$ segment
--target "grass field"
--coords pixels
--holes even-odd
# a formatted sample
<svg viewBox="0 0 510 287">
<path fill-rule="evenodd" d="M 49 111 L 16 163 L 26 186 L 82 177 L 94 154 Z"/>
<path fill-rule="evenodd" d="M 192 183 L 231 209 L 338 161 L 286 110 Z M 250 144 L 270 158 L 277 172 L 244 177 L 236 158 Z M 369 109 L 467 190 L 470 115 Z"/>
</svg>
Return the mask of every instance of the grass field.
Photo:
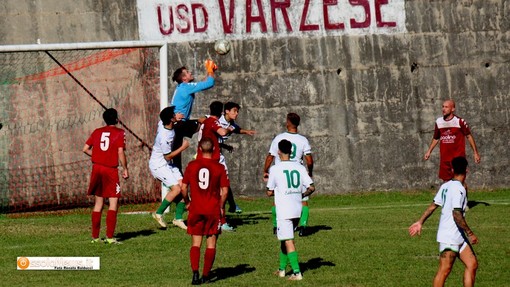
<svg viewBox="0 0 510 287">
<path fill-rule="evenodd" d="M 270 212 L 271 198 L 237 199 L 245 213 L 231 216 L 232 222 L 238 227 L 236 233 L 225 233 L 220 237 L 211 286 L 426 286 L 430 286 L 437 267 L 438 246 L 435 241 L 439 210 L 427 222 L 421 237 L 410 238 L 407 233 L 408 226 L 418 218 L 435 195 L 433 191 L 400 193 L 396 192 L 338 195 L 334 196 L 317 195 L 310 200 L 310 235 L 295 238 L 304 279 L 296 283 L 275 276 L 271 273 L 278 268 L 278 242 L 272 234 Z M 89 208 L 56 213 L 14 214 L 0 216 L 0 286 L 189 286 L 191 281 L 189 261 L 190 238 L 184 231 L 174 227 L 161 231 L 149 214 L 126 214 L 130 211 L 147 211 L 155 209 L 156 205 L 122 206 L 115 235 L 123 241 L 122 245 L 89 244 L 90 224 Z M 475 248 L 480 263 L 476 286 L 510 286 L 510 190 L 472 191 L 469 198 L 472 206 L 467 213 L 467 221 L 481 241 Z M 17 256 L 99 256 L 101 261 L 100 271 L 16 271 Z M 458 260 L 445 286 L 462 286 L 463 264 Z"/>
</svg>

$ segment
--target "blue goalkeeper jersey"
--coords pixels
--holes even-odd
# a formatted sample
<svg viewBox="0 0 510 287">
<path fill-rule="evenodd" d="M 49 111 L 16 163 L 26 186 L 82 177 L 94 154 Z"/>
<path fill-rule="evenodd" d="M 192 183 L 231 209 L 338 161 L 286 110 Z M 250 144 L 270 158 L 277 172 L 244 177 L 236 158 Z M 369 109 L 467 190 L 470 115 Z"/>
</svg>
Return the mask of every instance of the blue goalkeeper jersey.
<svg viewBox="0 0 510 287">
<path fill-rule="evenodd" d="M 175 90 L 174 94 L 172 98 L 171 105 L 175 106 L 175 113 L 179 113 L 184 114 L 184 120 L 189 120 L 191 113 L 195 97 L 195 93 L 206 90 L 213 87 L 215 83 L 214 77 L 208 76 L 205 80 L 197 83 L 193 82 L 187 83 L 184 82 L 179 84 Z"/>
</svg>

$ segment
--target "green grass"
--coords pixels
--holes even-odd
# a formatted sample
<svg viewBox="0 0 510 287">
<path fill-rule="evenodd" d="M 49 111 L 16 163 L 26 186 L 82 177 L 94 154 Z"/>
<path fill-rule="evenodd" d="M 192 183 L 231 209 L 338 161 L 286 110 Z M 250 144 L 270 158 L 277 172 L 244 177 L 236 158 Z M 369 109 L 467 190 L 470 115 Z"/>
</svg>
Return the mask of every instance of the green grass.
<svg viewBox="0 0 510 287">
<path fill-rule="evenodd" d="M 310 200 L 310 236 L 295 238 L 304 280 L 299 282 L 291 282 L 271 275 L 278 266 L 278 252 L 279 244 L 273 235 L 270 220 L 271 198 L 237 199 L 245 212 L 240 216 L 232 215 L 232 221 L 239 226 L 236 233 L 223 233 L 218 242 L 218 252 L 212 272 L 219 278 L 210 286 L 430 286 L 437 267 L 438 248 L 435 238 L 439 212 L 435 213 L 426 224 L 421 237 L 410 238 L 407 233 L 408 226 L 418 218 L 433 198 L 433 192 L 388 192 L 384 193 L 363 193 L 331 196 L 317 195 Z M 89 244 L 90 218 L 88 209 L 77 209 L 70 212 L 0 215 L 0 278 L 2 286 L 189 286 L 191 281 L 189 261 L 190 237 L 175 226 L 165 230 L 159 230 L 149 214 L 120 214 L 116 231 L 124 245 Z M 470 192 L 470 201 L 478 204 L 467 211 L 467 221 L 481 241 L 475 248 L 480 263 L 476 286 L 510 286 L 510 190 Z M 16 271 L 17 256 L 100 256 L 101 271 Z M 461 286 L 463 264 L 458 260 L 445 286 Z M 121 212 L 154 209 L 155 205 L 121 207 Z"/>
</svg>

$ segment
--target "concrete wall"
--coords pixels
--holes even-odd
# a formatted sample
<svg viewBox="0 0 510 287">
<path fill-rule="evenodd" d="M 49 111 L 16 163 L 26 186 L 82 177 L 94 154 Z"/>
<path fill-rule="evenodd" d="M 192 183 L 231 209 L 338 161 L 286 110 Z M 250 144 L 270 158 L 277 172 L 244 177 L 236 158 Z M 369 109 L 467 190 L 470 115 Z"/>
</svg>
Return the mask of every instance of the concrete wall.
<svg viewBox="0 0 510 287">
<path fill-rule="evenodd" d="M 467 147 L 470 164 L 469 184 L 474 188 L 509 187 L 509 164 L 510 152 L 508 148 L 510 110 L 510 1 L 499 0 L 429 1 L 405 1 L 407 33 L 395 35 L 367 35 L 312 38 L 255 39 L 234 41 L 232 53 L 222 57 L 215 56 L 220 67 L 216 88 L 197 96 L 194 117 L 206 113 L 208 105 L 213 99 L 237 101 L 242 107 L 239 121 L 243 127 L 258 130 L 256 137 L 234 136 L 231 142 L 236 148 L 236 152 L 227 155 L 231 179 L 237 193 L 254 195 L 263 192 L 262 167 L 272 138 L 283 129 L 286 112 L 298 112 L 302 117 L 301 133 L 309 136 L 316 161 L 314 174 L 320 193 L 337 193 L 356 190 L 405 189 L 419 189 L 437 187 L 438 147 L 428 162 L 421 160 L 432 137 L 435 118 L 441 115 L 441 102 L 449 97 L 457 101 L 457 114 L 469 122 L 483 160 L 479 165 L 474 164 L 471 150 Z M 138 32 L 135 1 L 110 0 L 106 1 L 10 1 L 3 2 L 0 14 L 0 44 L 34 44 L 38 38 L 44 43 L 138 40 Z M 191 68 L 198 77 L 202 72 L 201 61 L 214 54 L 211 43 L 170 43 L 169 72 L 183 65 Z"/>
</svg>

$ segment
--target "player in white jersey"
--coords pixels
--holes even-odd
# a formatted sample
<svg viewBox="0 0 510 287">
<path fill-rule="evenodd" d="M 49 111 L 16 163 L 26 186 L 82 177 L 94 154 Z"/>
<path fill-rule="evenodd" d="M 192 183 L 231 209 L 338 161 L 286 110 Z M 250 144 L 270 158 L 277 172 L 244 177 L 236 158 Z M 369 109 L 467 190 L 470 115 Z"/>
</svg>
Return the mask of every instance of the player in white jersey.
<svg viewBox="0 0 510 287">
<path fill-rule="evenodd" d="M 440 188 L 433 201 L 417 222 L 413 223 L 409 228 L 409 234 L 413 236 L 421 234 L 422 226 L 427 219 L 440 206 L 442 207 L 439 225 L 437 235 L 437 240 L 439 244 L 440 257 L 439 262 L 439 267 L 433 282 L 433 286 L 444 286 L 446 280 L 450 272 L 457 257 L 464 263 L 465 267 L 463 282 L 465 286 L 474 286 L 478 262 L 471 244 L 478 244 L 478 238 L 469 227 L 464 216 L 468 202 L 467 193 L 464 187 L 464 182 L 466 177 L 467 161 L 464 157 L 456 157 L 451 162 L 454 176 L 453 179 L 443 184 Z"/>
<path fill-rule="evenodd" d="M 290 160 L 303 164 L 303 158 L 305 159 L 308 170 L 308 175 L 313 178 L 313 159 L 310 145 L 307 138 L 298 133 L 298 127 L 300 123 L 300 116 L 294 113 L 288 113 L 286 119 L 286 125 L 287 131 L 276 136 L 273 140 L 269 149 L 269 153 L 266 158 L 264 166 L 264 179 L 267 179 L 268 171 L 274 159 L 275 163 L 280 162 L 278 155 L 278 144 L 282 139 L 286 139 L 292 143 L 292 151 L 290 155 Z M 299 226 L 299 236 L 304 236 L 308 224 L 309 214 L 308 197 L 304 197 L 302 203 L 303 207 Z M 276 229 L 276 220 L 275 209 L 273 205 L 272 211 L 273 231 L 274 233 Z"/>
<path fill-rule="evenodd" d="M 161 120 L 158 124 L 158 129 L 151 155 L 149 162 L 149 167 L 152 175 L 163 183 L 164 188 L 168 188 L 169 190 L 156 212 L 151 214 L 161 227 L 166 228 L 167 226 L 163 218 L 163 213 L 170 205 L 172 201 L 176 200 L 177 204 L 176 211 L 176 215 L 173 224 L 183 229 L 187 229 L 182 217 L 185 209 L 185 205 L 180 195 L 181 190 L 180 186 L 182 181 L 182 175 L 178 168 L 172 165 L 172 158 L 173 158 L 189 147 L 189 142 L 185 139 L 180 147 L 172 152 L 172 146 L 175 136 L 175 132 L 173 127 L 176 120 L 173 106 L 163 109 L 160 113 Z"/>
<path fill-rule="evenodd" d="M 277 218 L 277 237 L 280 242 L 280 254 L 279 269 L 275 274 L 280 277 L 284 277 L 288 261 L 293 269 L 293 273 L 288 280 L 301 280 L 302 276 L 298 261 L 298 255 L 294 243 L 294 229 L 297 225 L 301 214 L 302 204 L 302 197 L 311 195 L 315 190 L 312 178 L 308 175 L 304 166 L 289 159 L 292 151 L 292 143 L 285 139 L 278 142 L 279 156 L 279 162 L 270 168 L 267 186 L 267 196 L 274 196 Z"/>
</svg>

